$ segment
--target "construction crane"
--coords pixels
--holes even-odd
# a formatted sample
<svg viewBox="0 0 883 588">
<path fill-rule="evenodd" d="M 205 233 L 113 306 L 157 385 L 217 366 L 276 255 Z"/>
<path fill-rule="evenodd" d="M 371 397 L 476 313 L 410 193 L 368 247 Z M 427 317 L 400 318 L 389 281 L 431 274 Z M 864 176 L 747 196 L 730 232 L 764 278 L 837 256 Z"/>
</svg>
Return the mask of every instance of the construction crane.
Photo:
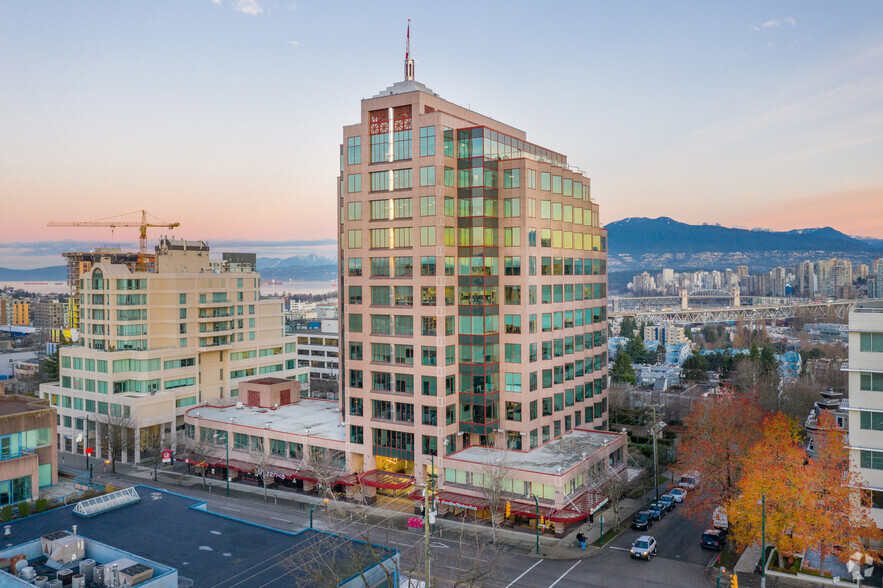
<svg viewBox="0 0 883 588">
<path fill-rule="evenodd" d="M 106 227 L 110 228 L 113 235 L 113 230 L 118 227 L 138 227 L 140 231 L 139 242 L 139 265 L 142 270 L 146 266 L 147 252 L 146 240 L 147 238 L 147 228 L 165 228 L 172 229 L 181 225 L 179 222 L 165 223 L 153 215 L 149 215 L 160 222 L 148 222 L 148 214 L 145 210 L 141 210 L 114 217 L 108 217 L 91 221 L 55 222 L 49 222 L 46 226 L 53 227 Z M 141 222 L 134 221 L 116 220 L 121 216 L 128 216 L 141 212 Z"/>
</svg>

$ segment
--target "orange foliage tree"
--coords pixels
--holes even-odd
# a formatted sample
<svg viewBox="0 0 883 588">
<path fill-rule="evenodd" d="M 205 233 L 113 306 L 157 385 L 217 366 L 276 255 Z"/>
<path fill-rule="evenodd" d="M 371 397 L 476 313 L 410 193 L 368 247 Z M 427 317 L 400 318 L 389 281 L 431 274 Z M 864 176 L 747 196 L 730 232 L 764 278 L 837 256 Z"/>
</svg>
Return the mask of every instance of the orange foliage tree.
<svg viewBox="0 0 883 588">
<path fill-rule="evenodd" d="M 738 492 L 726 504 L 729 522 L 733 531 L 732 535 L 739 550 L 760 541 L 763 515 L 762 501 L 765 497 L 765 526 L 767 543 L 775 546 L 779 555 L 779 567 L 783 565 L 782 555 L 801 551 L 804 546 L 801 535 L 794 533 L 795 522 L 801 515 L 801 510 L 804 506 L 807 469 L 804 465 L 805 453 L 800 444 L 800 429 L 794 420 L 783 413 L 775 413 L 764 418 L 761 426 L 762 436 L 742 458 L 744 474 L 738 483 Z"/>
<path fill-rule="evenodd" d="M 755 397 L 726 392 L 710 398 L 702 403 L 696 404 L 684 424 L 684 432 L 679 440 L 678 459 L 674 471 L 681 474 L 691 471 L 699 474 L 700 486 L 686 503 L 685 511 L 688 516 L 705 517 L 710 508 L 726 504 L 735 494 L 737 485 L 742 475 L 743 457 L 760 437 L 760 425 L 763 414 Z"/>
<path fill-rule="evenodd" d="M 806 483 L 804 487 L 806 507 L 799 513 L 795 528 L 805 545 L 815 547 L 820 551 L 820 574 L 824 576 L 825 556 L 834 554 L 842 561 L 847 561 L 854 552 L 863 551 L 862 538 L 881 540 L 881 534 L 870 515 L 864 490 L 867 486 L 860 474 L 849 466 L 849 451 L 846 441 L 846 432 L 836 424 L 835 418 L 827 411 L 821 411 L 817 421 L 817 429 L 814 454 L 807 464 Z"/>
</svg>

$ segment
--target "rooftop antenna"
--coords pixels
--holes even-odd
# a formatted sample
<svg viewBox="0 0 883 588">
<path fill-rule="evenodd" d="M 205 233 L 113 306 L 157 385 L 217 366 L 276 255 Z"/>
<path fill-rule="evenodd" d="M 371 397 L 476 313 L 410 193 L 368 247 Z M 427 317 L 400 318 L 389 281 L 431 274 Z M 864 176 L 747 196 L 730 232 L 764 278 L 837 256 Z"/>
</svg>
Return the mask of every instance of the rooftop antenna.
<svg viewBox="0 0 883 588">
<path fill-rule="evenodd" d="M 408 19 L 408 24 L 406 40 L 405 65 L 405 79 L 406 81 L 414 79 L 414 60 L 410 56 L 410 19 Z"/>
</svg>

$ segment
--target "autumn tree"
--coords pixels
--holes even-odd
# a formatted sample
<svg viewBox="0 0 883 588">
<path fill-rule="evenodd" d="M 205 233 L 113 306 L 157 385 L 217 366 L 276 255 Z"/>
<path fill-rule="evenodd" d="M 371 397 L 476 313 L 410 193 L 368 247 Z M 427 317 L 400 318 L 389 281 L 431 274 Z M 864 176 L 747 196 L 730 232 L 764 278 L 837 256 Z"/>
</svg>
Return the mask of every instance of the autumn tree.
<svg viewBox="0 0 883 588">
<path fill-rule="evenodd" d="M 806 508 L 804 488 L 807 482 L 807 469 L 804 465 L 805 454 L 799 443 L 800 431 L 796 421 L 781 412 L 764 417 L 762 425 L 762 437 L 742 456 L 741 465 L 745 472 L 738 484 L 738 492 L 733 494 L 725 505 L 737 548 L 744 548 L 757 542 L 761 536 L 761 527 L 765 525 L 766 542 L 775 546 L 779 557 L 778 565 L 783 568 L 783 554 L 792 554 L 802 551 L 805 545 L 801 533 L 795 533 L 795 522 L 802 516 L 801 509 Z"/>
<path fill-rule="evenodd" d="M 827 555 L 836 554 L 841 561 L 847 561 L 851 554 L 860 549 L 864 539 L 873 539 L 878 541 L 883 537 L 870 515 L 870 510 L 858 494 L 867 486 L 860 474 L 849 467 L 849 452 L 845 431 L 837 425 L 834 417 L 827 411 L 821 411 L 818 418 L 814 453 L 807 465 L 803 490 L 807 495 L 804 501 L 805 507 L 798 515 L 795 531 L 800 535 L 805 545 L 817 547 L 820 552 L 820 573 L 824 578 L 824 562 Z M 842 546 L 846 549 L 834 550 L 834 546 Z"/>
<path fill-rule="evenodd" d="M 681 473 L 692 471 L 699 475 L 700 487 L 687 503 L 685 510 L 688 515 L 702 516 L 711 508 L 725 504 L 734 497 L 743 471 L 743 458 L 761 436 L 760 427 L 762 412 L 754 397 L 725 392 L 696 403 L 684 423 L 684 432 L 680 440 L 678 460 L 674 467 L 675 471 Z"/>
</svg>

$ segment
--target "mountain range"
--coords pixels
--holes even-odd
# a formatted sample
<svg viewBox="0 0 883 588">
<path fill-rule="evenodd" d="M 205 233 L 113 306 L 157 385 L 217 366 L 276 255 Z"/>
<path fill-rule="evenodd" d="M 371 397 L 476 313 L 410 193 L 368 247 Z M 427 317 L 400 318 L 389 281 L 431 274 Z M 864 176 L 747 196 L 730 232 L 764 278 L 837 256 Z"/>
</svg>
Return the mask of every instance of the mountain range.
<svg viewBox="0 0 883 588">
<path fill-rule="evenodd" d="M 778 231 L 755 229 L 730 228 L 715 224 L 690 225 L 665 217 L 656 218 L 632 217 L 609 223 L 605 227 L 608 231 L 608 266 L 611 271 L 664 268 L 685 269 L 720 269 L 742 265 L 749 265 L 749 271 L 766 270 L 779 266 L 792 266 L 803 260 L 816 261 L 833 257 L 849 258 L 853 263 L 869 263 L 873 259 L 883 256 L 883 240 L 864 237 L 852 237 L 830 227 Z"/>
</svg>

